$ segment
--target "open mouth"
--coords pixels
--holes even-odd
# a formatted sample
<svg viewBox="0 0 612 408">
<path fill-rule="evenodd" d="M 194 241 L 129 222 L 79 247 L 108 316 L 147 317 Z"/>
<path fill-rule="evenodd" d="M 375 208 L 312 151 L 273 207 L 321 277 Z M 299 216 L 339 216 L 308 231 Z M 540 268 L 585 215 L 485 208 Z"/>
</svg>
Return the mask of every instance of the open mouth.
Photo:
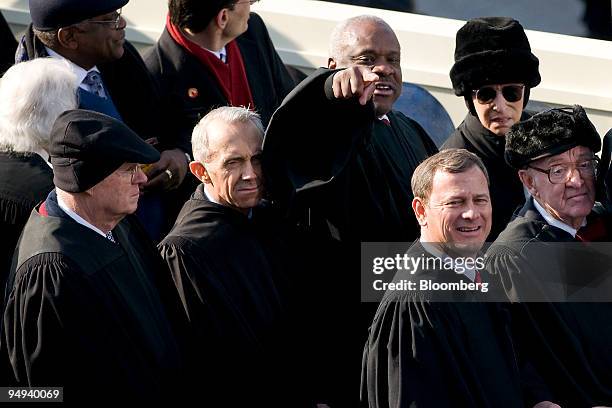
<svg viewBox="0 0 612 408">
<path fill-rule="evenodd" d="M 472 233 L 477 232 L 482 228 L 479 226 L 476 226 L 472 227 L 460 227 L 456 228 L 457 230 L 458 231 L 464 233 Z"/>
<path fill-rule="evenodd" d="M 384 83 L 377 83 L 375 86 L 374 95 L 386 96 L 390 96 L 394 94 L 394 87 L 388 84 Z"/>
</svg>

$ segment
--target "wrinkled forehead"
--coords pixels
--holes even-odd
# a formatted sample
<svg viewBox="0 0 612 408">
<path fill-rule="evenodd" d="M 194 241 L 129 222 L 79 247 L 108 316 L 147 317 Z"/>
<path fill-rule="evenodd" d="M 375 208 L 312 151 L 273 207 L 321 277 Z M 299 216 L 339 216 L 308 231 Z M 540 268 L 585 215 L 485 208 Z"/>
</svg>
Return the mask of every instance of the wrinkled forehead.
<svg viewBox="0 0 612 408">
<path fill-rule="evenodd" d="M 384 50 L 388 52 L 400 52 L 400 44 L 393 30 L 387 25 L 381 22 L 366 21 L 364 22 L 357 22 L 347 27 L 344 38 L 345 49 L 355 51 L 359 49 L 377 49 Z"/>
<path fill-rule="evenodd" d="M 565 162 L 573 162 L 581 160 L 586 160 L 592 158 L 594 155 L 593 151 L 588 147 L 584 146 L 576 146 L 564 152 L 554 155 L 541 158 L 530 163 L 536 166 L 549 166 Z"/>
</svg>

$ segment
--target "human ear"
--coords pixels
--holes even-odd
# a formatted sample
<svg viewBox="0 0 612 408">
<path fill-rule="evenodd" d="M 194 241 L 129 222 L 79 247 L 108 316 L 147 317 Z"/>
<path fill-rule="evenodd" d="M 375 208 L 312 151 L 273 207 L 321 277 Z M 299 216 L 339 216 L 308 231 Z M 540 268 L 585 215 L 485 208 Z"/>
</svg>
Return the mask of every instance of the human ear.
<svg viewBox="0 0 612 408">
<path fill-rule="evenodd" d="M 414 212 L 418 222 L 421 227 L 427 226 L 427 218 L 425 202 L 421 197 L 415 197 L 412 202 L 412 208 Z"/>
</svg>

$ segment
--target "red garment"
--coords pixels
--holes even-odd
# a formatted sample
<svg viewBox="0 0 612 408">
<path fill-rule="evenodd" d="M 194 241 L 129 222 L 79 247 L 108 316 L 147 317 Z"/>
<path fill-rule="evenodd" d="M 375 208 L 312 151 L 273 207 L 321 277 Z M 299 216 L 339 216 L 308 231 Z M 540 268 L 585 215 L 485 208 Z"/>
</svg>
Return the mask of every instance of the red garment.
<svg viewBox="0 0 612 408">
<path fill-rule="evenodd" d="M 241 53 L 235 40 L 233 40 L 226 45 L 227 57 L 227 63 L 225 63 L 210 52 L 191 41 L 184 36 L 180 29 L 172 24 L 168 14 L 166 27 L 169 33 L 174 40 L 198 59 L 214 76 L 228 101 L 230 106 L 243 106 L 253 110 L 255 107 Z"/>
<path fill-rule="evenodd" d="M 590 242 L 607 241 L 608 236 L 606 226 L 604 221 L 600 216 L 595 219 L 590 221 L 586 226 L 582 227 L 577 231 L 576 235 L 576 239 L 580 241 L 586 242 Z"/>
<path fill-rule="evenodd" d="M 48 217 L 48 212 L 46 208 L 46 202 L 43 202 L 40 206 L 38 211 L 40 215 L 44 217 Z"/>
</svg>

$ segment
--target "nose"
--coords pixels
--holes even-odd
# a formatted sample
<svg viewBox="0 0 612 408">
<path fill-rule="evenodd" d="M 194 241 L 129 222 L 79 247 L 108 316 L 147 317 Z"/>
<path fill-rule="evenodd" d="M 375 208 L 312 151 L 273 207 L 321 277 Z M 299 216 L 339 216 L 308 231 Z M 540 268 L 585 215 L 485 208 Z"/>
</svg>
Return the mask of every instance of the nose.
<svg viewBox="0 0 612 408">
<path fill-rule="evenodd" d="M 383 59 L 381 59 L 374 64 L 372 68 L 372 72 L 377 74 L 381 76 L 390 76 L 394 74 L 395 70 L 395 68 L 387 61 Z"/>
<path fill-rule="evenodd" d="M 245 180 L 256 180 L 257 178 L 257 171 L 256 173 L 255 168 L 253 165 L 250 161 L 246 161 L 245 164 L 242 174 L 242 179 Z"/>
<path fill-rule="evenodd" d="M 496 95 L 492 102 L 493 106 L 493 110 L 498 111 L 500 111 L 504 109 L 506 105 L 506 101 L 501 92 L 501 90 L 496 88 Z"/>
<path fill-rule="evenodd" d="M 480 213 L 476 207 L 471 203 L 470 203 L 465 210 L 464 210 L 462 214 L 462 218 L 470 220 L 475 220 L 479 218 L 480 217 Z"/>
<path fill-rule="evenodd" d="M 581 176 L 579 171 L 575 168 L 571 168 L 569 180 L 566 182 L 566 186 L 568 186 L 576 188 L 580 188 L 584 182 L 583 178 Z"/>
<path fill-rule="evenodd" d="M 126 28 L 127 24 L 127 22 L 123 16 L 122 14 L 119 18 L 119 21 L 117 29 L 120 30 L 122 30 Z"/>
<path fill-rule="evenodd" d="M 132 183 L 134 184 L 138 184 L 138 185 L 146 183 L 148 179 L 147 175 L 146 175 L 139 165 L 138 167 L 137 165 L 137 169 L 132 178 Z"/>
</svg>

